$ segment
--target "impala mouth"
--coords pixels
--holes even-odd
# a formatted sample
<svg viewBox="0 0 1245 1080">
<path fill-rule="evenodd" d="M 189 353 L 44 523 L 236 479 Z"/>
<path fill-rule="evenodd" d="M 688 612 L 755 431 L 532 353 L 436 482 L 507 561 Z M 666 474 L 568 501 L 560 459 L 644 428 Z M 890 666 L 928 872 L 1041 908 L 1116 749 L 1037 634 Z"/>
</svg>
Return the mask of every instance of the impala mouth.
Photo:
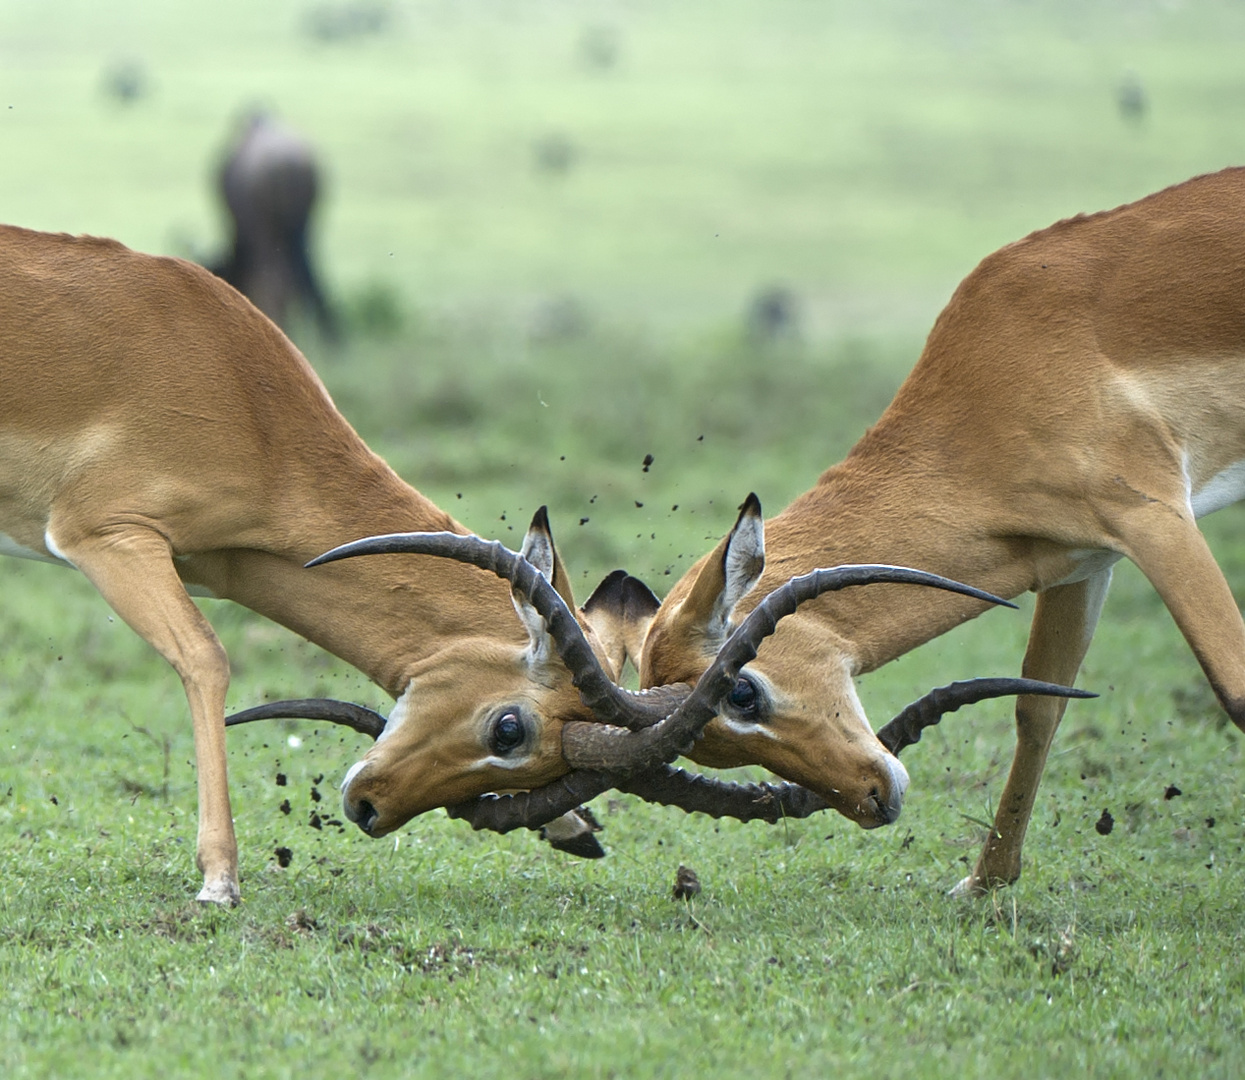
<svg viewBox="0 0 1245 1080">
<path fill-rule="evenodd" d="M 866 798 L 862 807 L 871 817 L 861 817 L 858 823 L 863 829 L 872 829 L 892 824 L 898 818 L 900 811 L 891 802 L 883 803 L 880 798 L 875 788 Z"/>
<path fill-rule="evenodd" d="M 366 834 L 370 836 L 375 836 L 374 829 L 380 814 L 368 800 L 362 800 L 355 805 L 344 804 L 344 812 L 347 818 L 352 821 Z"/>
<path fill-rule="evenodd" d="M 904 798 L 909 779 L 906 769 L 896 758 L 889 756 L 884 759 L 889 776 L 889 783 L 884 786 L 887 794 L 883 799 L 882 790 L 879 786 L 873 786 L 862 802 L 857 807 L 856 821 L 863 829 L 871 829 L 893 824 L 899 817 L 902 811 Z"/>
</svg>

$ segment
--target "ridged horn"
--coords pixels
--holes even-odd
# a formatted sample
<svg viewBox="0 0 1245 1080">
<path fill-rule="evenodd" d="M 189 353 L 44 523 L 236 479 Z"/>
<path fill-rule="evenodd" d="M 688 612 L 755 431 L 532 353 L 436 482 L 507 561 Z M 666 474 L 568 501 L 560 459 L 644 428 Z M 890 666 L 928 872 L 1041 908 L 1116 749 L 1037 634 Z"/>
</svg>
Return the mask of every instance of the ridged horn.
<svg viewBox="0 0 1245 1080">
<path fill-rule="evenodd" d="M 224 719 L 227 727 L 265 719 L 283 718 L 325 721 L 346 726 L 375 740 L 381 735 L 386 723 L 386 717 L 363 706 L 331 699 L 295 699 L 267 703 L 232 714 Z"/>
<path fill-rule="evenodd" d="M 653 769 L 688 751 L 717 711 L 720 702 L 733 686 L 742 667 L 754 658 L 762 641 L 774 632 L 780 620 L 795 611 L 800 604 L 822 594 L 845 588 L 879 583 L 923 585 L 961 594 L 994 604 L 1015 607 L 1007 601 L 987 592 L 941 576 L 909 568 L 878 564 L 861 564 L 819 569 L 792 579 L 768 595 L 734 631 L 688 697 L 671 714 L 652 725 L 636 732 L 613 726 L 569 722 L 563 726 L 563 755 L 572 766 L 596 771 L 629 773 Z"/>
<path fill-rule="evenodd" d="M 474 565 L 510 582 L 512 588 L 526 598 L 543 618 L 559 655 L 567 667 L 583 701 L 599 722 L 624 728 L 645 727 L 669 715 L 688 695 L 691 689 L 681 684 L 642 691 L 630 691 L 618 686 L 603 669 L 573 613 L 546 578 L 527 559 L 496 541 L 487 541 L 475 535 L 437 532 L 390 534 L 364 538 L 330 550 L 305 564 L 308 568 L 356 556 L 405 553 L 438 556 Z M 546 509 L 542 507 L 535 520 L 541 519 Z"/>
<path fill-rule="evenodd" d="M 999 677 L 960 681 L 933 690 L 905 708 L 878 732 L 878 738 L 889 751 L 897 756 L 904 747 L 920 742 L 923 730 L 939 723 L 943 715 L 980 700 L 1013 695 L 1034 695 L 1084 699 L 1098 697 L 1096 693 L 1031 679 Z"/>
<path fill-rule="evenodd" d="M 678 807 L 688 813 L 701 812 L 715 818 L 729 817 L 742 821 L 762 820 L 773 823 L 785 818 L 804 818 L 830 805 L 816 794 L 793 783 L 733 783 L 664 765 L 641 775 L 625 777 L 581 769 L 540 789 L 509 795 L 490 795 L 445 808 L 449 817 L 465 820 L 476 830 L 489 830 L 504 833 L 517 828 L 537 829 L 612 787 L 640 797 L 650 802 Z"/>
</svg>

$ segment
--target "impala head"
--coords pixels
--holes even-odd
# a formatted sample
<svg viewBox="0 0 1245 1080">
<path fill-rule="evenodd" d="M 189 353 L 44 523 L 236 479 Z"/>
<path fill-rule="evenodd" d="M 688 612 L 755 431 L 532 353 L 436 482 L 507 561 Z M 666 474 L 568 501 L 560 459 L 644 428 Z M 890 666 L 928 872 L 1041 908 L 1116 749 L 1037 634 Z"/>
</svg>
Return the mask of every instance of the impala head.
<svg viewBox="0 0 1245 1080">
<path fill-rule="evenodd" d="M 866 719 L 852 681 L 851 660 L 844 643 L 818 621 L 799 611 L 785 618 L 739 675 L 691 755 L 700 764 L 718 767 L 759 764 L 818 793 L 838 811 L 866 828 L 892 823 L 900 813 L 909 776 L 903 766 L 879 741 Z M 675 586 L 648 626 L 640 664 L 642 685 L 658 681 L 695 682 L 713 661 L 743 613 L 741 602 L 755 589 L 765 567 L 763 518 L 756 496 L 749 496 L 731 533 Z"/>
<path fill-rule="evenodd" d="M 511 589 L 514 609 L 527 641 L 507 628 L 482 627 L 479 637 L 454 637 L 414 668 L 374 746 L 347 773 L 341 785 L 345 815 L 370 835 L 381 837 L 420 813 L 494 791 L 542 786 L 565 774 L 569 767 L 563 756 L 561 735 L 564 722 L 592 718 L 536 604 L 517 586 Z M 533 520 L 521 554 L 557 592 L 568 614 L 576 610 L 568 578 L 552 540 L 543 507 Z M 599 648 L 589 627 L 578 623 L 574 628 L 586 660 L 600 664 Z M 611 680 L 614 672 L 599 667 L 600 676 Z"/>
<path fill-rule="evenodd" d="M 376 744 L 349 769 L 341 784 L 344 814 L 372 837 L 380 837 L 429 809 L 454 804 L 487 792 L 543 785 L 569 771 L 562 756 L 560 732 L 563 721 L 576 718 L 584 711 L 568 674 L 541 666 L 538 649 L 520 650 L 490 640 L 455 642 L 420 666 L 393 708 Z"/>
<path fill-rule="evenodd" d="M 1067 697 L 1095 696 L 1069 687 L 1029 679 L 999 678 L 970 680 L 935 689 L 907 707 L 875 736 L 853 685 L 853 655 L 849 644 L 813 609 L 797 610 L 799 605 L 828 591 L 879 583 L 922 585 L 1012 607 L 1005 599 L 950 579 L 911 568 L 882 565 L 848 565 L 816 570 L 777 585 L 737 623 L 743 599 L 757 586 L 765 566 L 763 521 L 757 497 L 748 496 L 733 531 L 677 584 L 663 605 L 643 609 L 634 602 L 615 614 L 614 625 L 629 620 L 628 642 L 642 635 L 641 682 L 696 682 L 699 695 L 707 672 L 721 669 L 726 656 L 741 661 L 727 669 L 735 678 L 724 686 L 713 718 L 689 756 L 715 768 L 759 764 L 809 790 L 865 828 L 892 823 L 900 813 L 909 776 L 895 755 L 948 712 L 983 699 L 1020 694 Z M 603 633 L 618 633 L 602 618 Z"/>
</svg>

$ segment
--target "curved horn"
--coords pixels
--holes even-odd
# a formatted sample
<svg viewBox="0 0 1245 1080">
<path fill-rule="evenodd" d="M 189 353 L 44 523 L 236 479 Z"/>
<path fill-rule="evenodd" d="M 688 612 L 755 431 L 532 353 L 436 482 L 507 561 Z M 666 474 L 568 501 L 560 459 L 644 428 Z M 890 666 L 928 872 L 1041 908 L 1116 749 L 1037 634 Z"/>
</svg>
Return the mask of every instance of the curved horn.
<svg viewBox="0 0 1245 1080">
<path fill-rule="evenodd" d="M 682 684 L 643 691 L 630 691 L 618 686 L 601 666 L 574 615 L 543 574 L 522 556 L 497 541 L 487 541 L 475 535 L 438 532 L 389 534 L 365 538 L 336 547 L 305 564 L 310 567 L 361 555 L 412 553 L 449 558 L 485 569 L 510 582 L 513 588 L 527 598 L 543 618 L 560 657 L 567 666 L 584 703 L 601 722 L 623 727 L 646 726 L 669 715 L 691 692 Z"/>
<path fill-rule="evenodd" d="M 627 777 L 581 769 L 538 790 L 503 796 L 490 795 L 445 808 L 449 817 L 465 820 L 476 830 L 487 829 L 502 833 L 521 827 L 536 829 L 613 787 L 655 803 L 677 807 L 689 813 L 700 812 L 716 818 L 729 817 L 743 821 L 762 820 L 772 824 L 784 818 L 803 818 L 828 807 L 828 803 L 816 794 L 793 783 L 733 783 L 664 765 L 642 775 Z"/>
<path fill-rule="evenodd" d="M 509 795 L 488 795 L 445 807 L 448 817 L 467 820 L 474 830 L 488 830 L 505 833 L 521 827 L 536 829 L 589 801 L 614 786 L 615 779 L 602 773 L 586 770 L 577 770 L 541 788 Z"/>
<path fill-rule="evenodd" d="M 1060 685 L 1024 678 L 982 678 L 953 683 L 933 690 L 905 708 L 878 732 L 878 739 L 896 756 L 906 747 L 920 741 L 924 729 L 938 724 L 944 714 L 985 699 L 1022 694 L 1071 698 L 1096 698 L 1097 694 Z"/>
<path fill-rule="evenodd" d="M 720 702 L 734 684 L 742 667 L 754 658 L 762 641 L 773 632 L 782 618 L 794 612 L 800 604 L 823 593 L 861 585 L 880 583 L 927 585 L 1008 607 L 1015 606 L 1000 597 L 941 576 L 908 568 L 876 564 L 862 564 L 820 569 L 792 579 L 768 595 L 744 620 L 720 650 L 713 664 L 703 674 L 692 692 L 675 711 L 655 725 L 633 732 L 618 727 L 571 722 L 563 726 L 563 753 L 568 762 L 577 767 L 603 771 L 635 772 L 664 764 L 687 751 L 716 713 Z"/>
<path fill-rule="evenodd" d="M 355 704 L 328 699 L 300 699 L 272 702 L 238 712 L 226 717 L 224 724 L 228 727 L 264 719 L 285 718 L 321 720 L 343 725 L 374 739 L 378 739 L 386 724 L 386 717 L 372 710 Z"/>
<path fill-rule="evenodd" d="M 728 817 L 743 821 L 761 820 L 772 824 L 787 818 L 804 818 L 829 807 L 829 803 L 811 790 L 790 782 L 736 783 L 705 775 L 692 773 L 664 764 L 659 768 L 636 776 L 616 778 L 615 786 L 621 791 L 637 795 L 649 802 L 678 807 L 688 813 L 697 812 L 716 818 Z"/>
</svg>

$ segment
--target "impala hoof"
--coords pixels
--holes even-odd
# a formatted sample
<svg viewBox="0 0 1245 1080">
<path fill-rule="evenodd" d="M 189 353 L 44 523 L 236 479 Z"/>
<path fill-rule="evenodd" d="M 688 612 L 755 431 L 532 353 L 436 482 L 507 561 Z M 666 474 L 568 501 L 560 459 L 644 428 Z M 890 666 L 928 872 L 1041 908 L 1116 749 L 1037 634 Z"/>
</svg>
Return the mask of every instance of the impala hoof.
<svg viewBox="0 0 1245 1080">
<path fill-rule="evenodd" d="M 237 883 L 229 878 L 222 878 L 212 882 L 206 881 L 196 899 L 199 903 L 214 903 L 221 906 L 234 907 L 241 901 L 240 892 Z"/>
</svg>

